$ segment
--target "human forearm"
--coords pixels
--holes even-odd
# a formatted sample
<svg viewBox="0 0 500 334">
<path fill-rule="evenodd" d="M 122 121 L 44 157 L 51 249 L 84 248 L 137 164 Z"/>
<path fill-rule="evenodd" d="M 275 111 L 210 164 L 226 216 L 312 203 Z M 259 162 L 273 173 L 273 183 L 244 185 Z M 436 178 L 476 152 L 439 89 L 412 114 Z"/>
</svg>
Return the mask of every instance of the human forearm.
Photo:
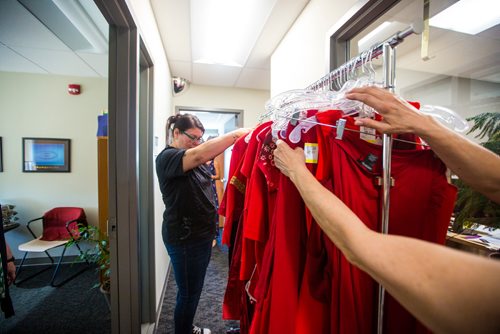
<svg viewBox="0 0 500 334">
<path fill-rule="evenodd" d="M 367 228 L 352 211 L 317 181 L 305 166 L 304 152 L 299 148 L 292 150 L 285 142 L 277 141 L 277 148 L 274 153 L 276 166 L 294 183 L 316 221 L 326 234 L 344 254 L 349 261 L 367 273 L 386 288 L 401 304 L 432 330 L 438 333 L 468 333 L 472 332 L 499 333 L 500 309 L 497 305 L 500 295 L 497 284 L 500 279 L 500 264 L 495 262 L 419 240 L 398 236 L 381 234 Z"/>
<path fill-rule="evenodd" d="M 478 330 L 487 333 L 496 333 L 500 329 L 495 320 L 500 318 L 500 311 L 496 305 L 500 295 L 496 288 L 497 283 L 500 278 L 500 267 L 498 263 L 416 239 L 377 233 L 368 229 L 351 210 L 317 181 L 305 167 L 293 171 L 290 176 L 316 221 L 326 234 L 342 252 L 350 262 L 369 274 L 406 308 L 428 327 L 437 333 L 468 333 Z"/>
<path fill-rule="evenodd" d="M 500 203 L 500 158 L 494 153 L 488 150 L 464 137 L 444 127 L 435 120 L 428 116 L 428 121 L 420 124 L 420 126 L 415 129 L 415 133 L 425 140 L 446 165 L 467 184 L 483 194 L 497 203 Z"/>
<path fill-rule="evenodd" d="M 359 248 L 365 243 L 365 237 L 370 231 L 348 207 L 339 199 L 318 182 L 305 166 L 290 174 L 290 178 L 295 185 L 309 210 L 320 227 L 352 263 L 357 264 Z"/>
<path fill-rule="evenodd" d="M 345 254 L 352 261 L 356 261 L 355 257 L 356 251 L 350 248 L 351 245 L 361 245 L 364 232 L 369 231 L 353 212 L 342 202 L 334 195 L 321 185 L 314 177 L 307 168 L 305 162 L 304 151 L 300 148 L 292 149 L 284 142 L 278 139 L 277 146 L 274 152 L 274 161 L 277 168 L 294 183 L 306 205 L 313 215 L 316 221 L 327 235 Z"/>
<path fill-rule="evenodd" d="M 423 138 L 448 167 L 470 186 L 496 202 L 500 204 L 500 157 L 477 144 L 443 126 L 433 118 L 422 113 L 405 101 L 386 90 L 375 87 L 355 88 L 347 94 L 347 98 L 363 102 L 377 110 L 383 117 L 383 121 L 377 121 L 365 118 L 358 119 L 355 124 L 373 128 L 382 133 L 394 134 L 401 133 L 413 133 Z"/>
<path fill-rule="evenodd" d="M 251 130 L 244 128 L 240 128 L 218 137 L 208 141 L 194 148 L 188 149 L 185 153 L 183 160 L 183 167 L 184 171 L 186 171 L 196 167 L 212 159 L 226 150 L 230 146 L 234 144 L 238 138 L 248 133 Z"/>
<path fill-rule="evenodd" d="M 435 333 L 500 333 L 500 310 L 497 305 L 500 295 L 497 285 L 500 278 L 500 264 L 490 260 L 412 238 L 374 233 L 368 236 L 364 250 L 358 254 L 359 267 L 370 275 L 377 281 L 408 310 Z"/>
<path fill-rule="evenodd" d="M 10 248 L 8 244 L 6 244 L 7 267 L 7 282 L 9 285 L 13 283 L 15 279 L 16 275 L 16 268 L 14 262 L 12 261 L 13 257 L 13 255 Z"/>
</svg>

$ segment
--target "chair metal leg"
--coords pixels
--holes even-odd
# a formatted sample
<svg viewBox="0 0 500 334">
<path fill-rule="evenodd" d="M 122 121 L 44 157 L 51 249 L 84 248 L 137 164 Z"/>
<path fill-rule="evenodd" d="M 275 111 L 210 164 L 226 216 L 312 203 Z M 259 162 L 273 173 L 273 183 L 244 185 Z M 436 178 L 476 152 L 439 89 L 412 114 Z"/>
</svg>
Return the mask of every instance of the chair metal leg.
<svg viewBox="0 0 500 334">
<path fill-rule="evenodd" d="M 71 280 L 85 271 L 90 267 L 90 264 L 86 259 L 85 262 L 87 265 L 86 267 L 80 270 L 58 283 L 55 283 L 55 279 L 60 269 L 60 266 L 66 250 L 67 249 L 67 245 L 65 245 L 64 249 L 61 255 L 55 270 L 52 277 L 50 284 L 54 287 L 59 287 Z M 80 251 L 82 254 L 82 252 L 80 248 L 76 243 L 76 245 Z"/>
<path fill-rule="evenodd" d="M 63 258 L 67 248 L 67 245 L 65 245 L 61 255 L 55 268 L 51 278 L 50 285 L 53 287 L 59 287 L 66 283 L 77 276 L 82 273 L 90 267 L 90 263 L 86 260 L 84 261 L 87 266 L 73 274 L 61 281 L 56 283 L 56 277 L 60 271 Z M 45 251 L 51 262 L 51 264 L 41 270 L 34 273 L 27 277 L 20 280 L 19 275 L 29 252 L 25 252 L 22 260 L 16 271 L 16 278 L 14 282 L 15 285 L 19 285 L 24 282 L 54 267 L 54 260 L 47 251 Z M 80 247 L 76 245 L 82 255 L 83 253 Z"/>
<path fill-rule="evenodd" d="M 38 271 L 27 277 L 21 280 L 19 280 L 19 276 L 20 272 L 29 252 L 25 252 L 25 253 L 21 262 L 19 266 L 16 271 L 16 277 L 14 281 L 14 285 L 18 285 L 48 270 L 52 267 L 54 262 L 52 257 L 49 256 L 51 263 L 50 265 L 42 270 Z"/>
</svg>

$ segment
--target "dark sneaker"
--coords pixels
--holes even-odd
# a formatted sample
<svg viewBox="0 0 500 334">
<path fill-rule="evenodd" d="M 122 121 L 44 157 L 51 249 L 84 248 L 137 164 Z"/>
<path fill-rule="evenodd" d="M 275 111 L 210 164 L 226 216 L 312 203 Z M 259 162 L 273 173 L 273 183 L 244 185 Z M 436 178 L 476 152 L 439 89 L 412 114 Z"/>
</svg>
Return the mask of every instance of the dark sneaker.
<svg viewBox="0 0 500 334">
<path fill-rule="evenodd" d="M 211 330 L 206 328 L 201 328 L 197 326 L 193 325 L 192 329 L 192 333 L 195 334 L 211 334 Z"/>
</svg>

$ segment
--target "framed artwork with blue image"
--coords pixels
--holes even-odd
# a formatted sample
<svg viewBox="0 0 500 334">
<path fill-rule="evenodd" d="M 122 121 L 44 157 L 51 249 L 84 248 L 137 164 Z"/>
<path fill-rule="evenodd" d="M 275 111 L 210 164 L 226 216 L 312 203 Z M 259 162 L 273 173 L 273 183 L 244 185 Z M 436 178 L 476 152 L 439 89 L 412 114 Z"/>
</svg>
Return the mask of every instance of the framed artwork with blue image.
<svg viewBox="0 0 500 334">
<path fill-rule="evenodd" d="M 23 144 L 23 172 L 70 172 L 70 139 L 42 138 L 22 138 Z"/>
</svg>

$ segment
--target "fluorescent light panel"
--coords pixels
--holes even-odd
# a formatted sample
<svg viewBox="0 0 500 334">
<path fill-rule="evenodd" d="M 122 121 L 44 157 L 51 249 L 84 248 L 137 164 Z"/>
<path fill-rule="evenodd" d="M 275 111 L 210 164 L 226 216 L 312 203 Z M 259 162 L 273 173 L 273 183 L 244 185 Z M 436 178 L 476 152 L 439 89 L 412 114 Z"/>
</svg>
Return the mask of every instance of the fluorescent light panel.
<svg viewBox="0 0 500 334">
<path fill-rule="evenodd" d="M 240 67 L 244 66 L 277 0 L 191 0 L 191 31 L 192 53 L 193 60 L 197 63 L 216 64 Z"/>
<path fill-rule="evenodd" d="M 390 21 L 385 21 L 365 36 L 358 41 L 358 53 L 365 51 L 376 44 L 384 41 L 399 31 L 401 31 L 408 27 L 408 25 L 397 21 L 388 22 Z"/>
<path fill-rule="evenodd" d="M 448 7 L 431 18 L 429 24 L 432 26 L 444 29 L 451 30 L 463 33 L 475 35 L 500 23 L 500 0 L 461 0 Z"/>
</svg>

